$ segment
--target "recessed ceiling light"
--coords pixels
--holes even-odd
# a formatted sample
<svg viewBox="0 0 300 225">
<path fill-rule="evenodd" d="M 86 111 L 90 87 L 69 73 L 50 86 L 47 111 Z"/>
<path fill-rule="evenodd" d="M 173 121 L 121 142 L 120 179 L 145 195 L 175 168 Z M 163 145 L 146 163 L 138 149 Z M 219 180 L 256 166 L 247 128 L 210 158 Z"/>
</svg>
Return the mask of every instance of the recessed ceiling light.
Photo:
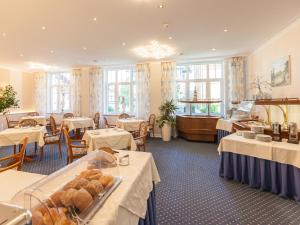
<svg viewBox="0 0 300 225">
<path fill-rule="evenodd" d="M 168 23 L 164 23 L 163 26 L 165 29 L 169 28 L 169 24 Z"/>
<path fill-rule="evenodd" d="M 160 3 L 158 6 L 158 8 L 162 9 L 166 7 L 165 6 L 163 3 Z"/>
<path fill-rule="evenodd" d="M 2 33 L 2 36 L 5 37 L 6 37 L 6 33 Z"/>
<path fill-rule="evenodd" d="M 147 45 L 137 47 L 132 50 L 138 55 L 144 58 L 148 58 L 161 59 L 175 54 L 175 49 L 165 44 L 162 44 L 157 41 L 153 40 L 155 41 L 151 41 L 151 43 Z"/>
<path fill-rule="evenodd" d="M 97 17 L 94 17 L 93 20 L 96 21 L 97 21 Z"/>
<path fill-rule="evenodd" d="M 20 56 L 21 57 L 25 56 L 21 53 Z"/>
<path fill-rule="evenodd" d="M 225 33 L 229 31 L 228 30 L 226 27 L 224 30 Z"/>
<path fill-rule="evenodd" d="M 126 43 L 124 42 L 123 41 L 122 46 L 126 46 Z"/>
<path fill-rule="evenodd" d="M 85 52 L 87 49 L 87 47 L 82 47 L 82 48 Z"/>
<path fill-rule="evenodd" d="M 216 48 L 213 48 L 210 50 L 215 51 L 216 51 Z"/>
<path fill-rule="evenodd" d="M 42 30 L 46 30 L 46 27 L 44 26 L 41 27 Z"/>
<path fill-rule="evenodd" d="M 50 53 L 53 54 L 54 52 L 54 50 L 50 50 Z"/>
<path fill-rule="evenodd" d="M 174 38 L 170 36 L 169 35 L 168 39 L 171 40 Z"/>
</svg>

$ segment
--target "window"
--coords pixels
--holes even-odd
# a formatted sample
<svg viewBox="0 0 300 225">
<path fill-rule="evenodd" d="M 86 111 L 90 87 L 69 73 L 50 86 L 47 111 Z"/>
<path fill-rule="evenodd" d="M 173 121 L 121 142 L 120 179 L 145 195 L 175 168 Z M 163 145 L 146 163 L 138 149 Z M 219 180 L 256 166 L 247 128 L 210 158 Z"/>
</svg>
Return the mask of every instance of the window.
<svg viewBox="0 0 300 225">
<path fill-rule="evenodd" d="M 47 79 L 48 85 L 48 92 L 49 94 L 47 103 L 48 112 L 51 113 L 59 113 L 64 112 L 71 111 L 71 74 L 66 72 L 62 72 L 58 73 L 48 73 Z"/>
<path fill-rule="evenodd" d="M 137 98 L 136 95 L 136 76 L 135 69 L 130 67 L 125 68 L 111 69 L 105 69 L 105 76 L 104 80 L 105 86 L 105 92 L 104 108 L 105 113 L 110 114 L 119 114 L 124 112 L 132 114 L 136 113 Z"/>
<path fill-rule="evenodd" d="M 223 62 L 206 62 L 204 63 L 178 64 L 177 68 L 176 75 L 176 99 L 193 99 L 194 94 L 194 90 L 197 90 L 197 99 L 223 99 Z M 206 104 L 192 104 L 191 108 L 192 114 L 207 114 L 208 109 Z M 218 103 L 216 104 L 211 104 L 211 114 L 223 114 L 223 103 Z M 190 109 L 186 104 L 182 103 L 178 103 L 178 109 L 177 113 L 190 113 Z"/>
</svg>

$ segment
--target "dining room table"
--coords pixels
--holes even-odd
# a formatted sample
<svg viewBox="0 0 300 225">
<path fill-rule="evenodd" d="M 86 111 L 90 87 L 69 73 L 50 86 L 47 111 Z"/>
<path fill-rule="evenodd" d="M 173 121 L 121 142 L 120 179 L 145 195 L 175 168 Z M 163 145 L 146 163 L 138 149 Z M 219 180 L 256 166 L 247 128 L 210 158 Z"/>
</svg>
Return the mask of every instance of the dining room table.
<svg viewBox="0 0 300 225">
<path fill-rule="evenodd" d="M 47 118 L 45 116 L 41 116 L 41 115 L 39 116 L 27 116 L 21 117 L 21 120 L 29 119 L 33 119 L 34 120 L 40 125 L 46 126 L 47 124 Z"/>
<path fill-rule="evenodd" d="M 69 130 L 70 131 L 75 131 L 79 129 L 85 129 L 90 128 L 90 127 L 94 129 L 95 127 L 94 120 L 92 118 L 86 117 L 74 117 L 70 118 L 64 118 L 63 120 L 64 124 Z"/>
<path fill-rule="evenodd" d="M 158 223 L 156 216 L 156 201 L 155 188 L 156 184 L 160 182 L 160 177 L 155 162 L 151 153 L 131 151 L 123 151 L 115 155 L 118 158 L 128 154 L 130 160 L 130 164 L 126 166 L 120 166 L 102 169 L 102 173 L 121 177 L 121 182 L 119 185 L 104 202 L 100 209 L 96 211 L 88 224 L 95 225 L 101 224 L 104 225 L 136 225 L 140 224 L 147 225 L 157 225 Z M 1 182 L 0 189 L 0 201 L 15 204 L 20 204 L 21 208 L 26 200 L 23 198 L 18 198 L 18 196 L 24 189 L 29 187 L 34 184 L 35 186 L 40 182 L 42 183 L 48 176 L 44 175 L 19 171 L 13 170 L 9 170 L 4 172 L 0 173 L 0 178 Z M 63 186 L 68 177 L 68 173 L 64 173 L 62 182 L 53 179 L 45 193 L 52 193 Z M 57 178 L 56 173 L 49 175 L 56 178 Z M 69 167 L 74 166 L 71 163 Z M 56 172 L 59 174 L 60 170 Z"/>
<path fill-rule="evenodd" d="M 135 151 L 137 148 L 136 144 L 133 137 L 131 133 L 123 129 L 119 128 L 105 128 L 107 129 L 87 130 L 85 132 L 82 139 L 85 140 L 88 146 L 88 151 L 92 151 L 96 149 L 98 149 L 102 147 L 109 147 L 113 149 L 121 150 L 128 149 Z"/>
<path fill-rule="evenodd" d="M 145 120 L 134 118 L 133 118 L 129 117 L 131 118 L 119 119 L 117 120 L 116 125 L 117 127 L 125 130 L 131 132 L 138 131 L 141 123 L 144 122 L 145 122 Z"/>
</svg>

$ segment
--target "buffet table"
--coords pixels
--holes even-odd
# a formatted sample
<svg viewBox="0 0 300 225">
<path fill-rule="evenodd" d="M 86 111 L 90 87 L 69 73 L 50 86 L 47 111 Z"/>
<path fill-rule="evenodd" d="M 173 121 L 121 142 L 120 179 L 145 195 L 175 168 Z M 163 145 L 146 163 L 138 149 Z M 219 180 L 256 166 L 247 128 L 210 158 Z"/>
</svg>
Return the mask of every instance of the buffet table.
<svg viewBox="0 0 300 225">
<path fill-rule="evenodd" d="M 120 154 L 129 154 L 130 158 L 130 165 L 126 166 L 106 169 L 103 169 L 103 172 L 122 177 L 122 181 L 116 190 L 112 193 L 92 219 L 90 224 L 115 225 L 135 225 L 139 224 L 150 225 L 156 225 L 157 223 L 155 213 L 155 184 L 161 181 L 151 153 L 134 152 L 130 151 L 125 151 Z M 38 180 L 47 176 L 16 171 L 5 171 L 7 172 L 0 173 L 0 180 L 4 181 L 0 187 L 0 201 L 9 201 L 13 195 L 27 186 L 32 184 Z M 62 184 L 58 184 L 57 187 L 61 185 Z"/>
<path fill-rule="evenodd" d="M 83 138 L 81 139 L 86 140 L 86 141 L 88 145 L 89 146 L 88 151 L 92 151 L 96 149 L 98 149 L 102 147 L 109 147 L 113 149 L 118 149 L 118 150 L 130 148 L 130 149 L 135 151 L 137 148 L 136 144 L 133 138 L 132 134 L 125 130 L 117 128 L 107 128 L 105 129 L 91 130 L 87 130 L 84 134 Z"/>
<path fill-rule="evenodd" d="M 222 138 L 227 136 L 231 134 L 232 132 L 233 121 L 235 121 L 236 120 L 228 119 L 220 118 L 217 122 L 216 126 L 217 132 L 218 141 L 219 143 Z"/>
<path fill-rule="evenodd" d="M 299 202 L 300 202 L 300 145 L 283 142 L 261 142 L 256 140 L 248 139 L 233 134 L 222 138 L 218 150 L 221 158 L 220 167 L 220 176 L 230 180 L 234 180 L 242 183 L 249 184 L 250 187 L 258 188 L 263 191 L 269 191 L 284 197 L 292 198 Z"/>
</svg>

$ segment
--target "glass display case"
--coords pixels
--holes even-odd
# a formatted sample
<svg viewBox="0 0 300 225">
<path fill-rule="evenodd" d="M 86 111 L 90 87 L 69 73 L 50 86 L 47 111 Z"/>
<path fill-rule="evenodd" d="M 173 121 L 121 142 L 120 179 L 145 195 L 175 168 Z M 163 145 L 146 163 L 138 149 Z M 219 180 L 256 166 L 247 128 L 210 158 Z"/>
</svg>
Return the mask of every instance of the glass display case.
<svg viewBox="0 0 300 225">
<path fill-rule="evenodd" d="M 117 167 L 117 159 L 112 155 L 103 151 L 94 151 L 84 157 L 39 181 L 26 188 L 15 195 L 12 201 L 13 204 L 19 205 L 31 211 L 32 215 L 32 225 L 83 224 L 87 224 L 95 213 L 99 210 L 101 206 L 113 191 L 117 188 L 121 181 L 121 177 L 117 173 L 118 169 L 115 170 L 105 168 Z M 114 171 L 113 175 L 108 173 Z"/>
</svg>

